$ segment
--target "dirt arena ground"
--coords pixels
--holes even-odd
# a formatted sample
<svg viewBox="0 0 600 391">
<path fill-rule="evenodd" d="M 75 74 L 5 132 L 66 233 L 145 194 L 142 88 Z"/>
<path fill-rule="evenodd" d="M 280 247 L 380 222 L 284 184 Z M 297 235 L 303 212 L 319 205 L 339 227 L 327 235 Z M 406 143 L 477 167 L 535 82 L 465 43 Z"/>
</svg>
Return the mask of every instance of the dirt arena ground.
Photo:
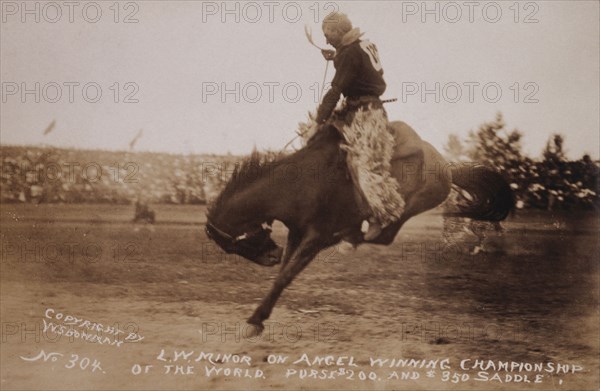
<svg viewBox="0 0 600 391">
<path fill-rule="evenodd" d="M 132 225 L 133 206 L 91 205 L 2 205 L 1 316 L 2 320 L 1 390 L 164 389 L 523 389 L 594 390 L 599 389 L 599 320 L 598 217 L 589 213 L 564 213 L 520 212 L 503 223 L 504 232 L 488 231 L 484 252 L 471 256 L 475 235 L 460 231 L 450 243 L 443 241 L 443 218 L 434 212 L 412 219 L 389 247 L 365 246 L 347 254 L 336 248 L 323 252 L 282 295 L 261 337 L 251 337 L 245 320 L 270 288 L 278 268 L 266 268 L 221 252 L 204 235 L 205 207 L 157 206 L 157 225 Z M 277 226 L 273 237 L 283 244 L 286 228 Z M 380 368 L 376 359 L 389 360 Z"/>
</svg>

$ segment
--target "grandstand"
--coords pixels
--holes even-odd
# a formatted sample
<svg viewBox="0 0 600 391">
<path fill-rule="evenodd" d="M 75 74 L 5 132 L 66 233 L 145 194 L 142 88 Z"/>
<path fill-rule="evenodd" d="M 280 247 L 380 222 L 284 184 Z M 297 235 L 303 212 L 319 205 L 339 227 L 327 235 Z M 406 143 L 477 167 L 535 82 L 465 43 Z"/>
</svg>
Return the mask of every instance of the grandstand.
<svg viewBox="0 0 600 391">
<path fill-rule="evenodd" d="M 47 147 L 0 146 L 2 165 L 0 194 L 1 202 L 45 203 L 106 203 L 129 204 L 141 199 L 148 203 L 193 204 L 204 204 L 215 198 L 233 173 L 235 165 L 243 157 L 230 155 L 185 155 L 161 153 L 93 150 L 64 149 Z M 599 164 L 586 156 L 577 161 L 534 161 L 530 159 L 500 171 L 506 176 L 514 191 L 518 208 L 568 209 L 575 208 L 596 208 L 599 202 Z"/>
</svg>

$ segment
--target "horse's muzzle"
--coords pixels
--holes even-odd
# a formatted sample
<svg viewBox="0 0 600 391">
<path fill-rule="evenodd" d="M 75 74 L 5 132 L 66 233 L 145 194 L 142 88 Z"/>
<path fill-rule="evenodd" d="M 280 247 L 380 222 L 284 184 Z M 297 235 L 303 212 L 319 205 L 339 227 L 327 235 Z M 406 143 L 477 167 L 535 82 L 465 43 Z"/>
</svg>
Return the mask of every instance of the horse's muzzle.
<svg viewBox="0 0 600 391">
<path fill-rule="evenodd" d="M 276 248 L 270 250 L 258 256 L 254 259 L 250 260 L 262 266 L 273 266 L 281 263 L 283 252 L 283 248 L 277 245 Z"/>
</svg>

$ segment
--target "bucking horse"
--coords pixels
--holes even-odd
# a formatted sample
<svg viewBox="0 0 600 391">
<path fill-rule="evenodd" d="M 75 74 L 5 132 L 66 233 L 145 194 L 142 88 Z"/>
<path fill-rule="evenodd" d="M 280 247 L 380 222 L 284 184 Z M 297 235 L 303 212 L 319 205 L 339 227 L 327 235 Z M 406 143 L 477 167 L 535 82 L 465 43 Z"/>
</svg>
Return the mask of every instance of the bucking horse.
<svg viewBox="0 0 600 391">
<path fill-rule="evenodd" d="M 498 172 L 479 164 L 449 164 L 432 145 L 425 141 L 407 124 L 398 121 L 390 123 L 396 139 L 396 153 L 392 159 L 392 173 L 398 182 L 400 192 L 405 201 L 405 208 L 400 220 L 384 228 L 379 236 L 368 242 L 363 239 L 361 224 L 366 217 L 361 213 L 352 178 L 343 148 L 344 137 L 333 124 L 323 125 L 306 146 L 292 154 L 274 159 L 265 159 L 256 152 L 236 167 L 231 178 L 207 211 L 206 235 L 213 240 L 227 253 L 235 253 L 261 265 L 272 266 L 281 263 L 280 271 L 270 291 L 247 321 L 259 334 L 264 329 L 263 322 L 268 319 L 281 293 L 321 250 L 345 240 L 355 245 L 366 243 L 381 245 L 390 245 L 403 224 L 412 217 L 440 205 L 455 187 L 462 195 L 457 211 L 452 214 L 485 221 L 500 221 L 506 218 L 514 204 L 513 195 L 509 185 Z M 271 225 L 275 219 L 281 222 L 288 228 L 287 242 L 284 250 L 271 239 Z"/>
</svg>

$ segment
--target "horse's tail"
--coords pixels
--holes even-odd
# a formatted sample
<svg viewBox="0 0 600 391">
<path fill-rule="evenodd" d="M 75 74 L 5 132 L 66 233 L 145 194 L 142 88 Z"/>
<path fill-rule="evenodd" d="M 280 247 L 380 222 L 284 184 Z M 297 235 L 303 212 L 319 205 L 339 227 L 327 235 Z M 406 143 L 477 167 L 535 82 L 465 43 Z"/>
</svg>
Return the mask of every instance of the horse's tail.
<svg viewBox="0 0 600 391">
<path fill-rule="evenodd" d="M 451 171 L 453 186 L 458 193 L 458 197 L 457 204 L 458 212 L 447 212 L 446 215 L 459 216 L 472 218 L 477 220 L 492 221 L 500 221 L 506 218 L 514 206 L 514 195 L 507 181 L 497 172 L 487 167 L 480 164 L 465 164 L 453 167 Z"/>
</svg>

